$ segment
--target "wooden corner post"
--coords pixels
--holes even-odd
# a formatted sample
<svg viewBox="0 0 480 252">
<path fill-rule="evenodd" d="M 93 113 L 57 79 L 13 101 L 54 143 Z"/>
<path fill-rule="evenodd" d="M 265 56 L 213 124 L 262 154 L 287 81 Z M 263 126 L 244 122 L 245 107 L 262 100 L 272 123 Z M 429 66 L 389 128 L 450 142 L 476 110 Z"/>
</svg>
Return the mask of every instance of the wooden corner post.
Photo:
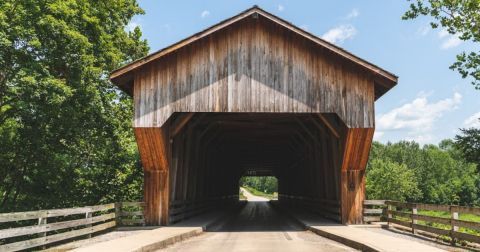
<svg viewBox="0 0 480 252">
<path fill-rule="evenodd" d="M 341 184 L 340 188 L 341 194 L 341 206 L 342 224 L 363 224 L 363 201 L 366 200 L 365 181 L 365 170 L 372 141 L 373 138 L 374 128 L 348 128 L 344 125 L 342 125 L 341 143 L 340 151 L 342 159 L 341 172 Z"/>
<path fill-rule="evenodd" d="M 169 172 L 171 165 L 171 154 L 170 131 L 170 119 L 162 127 L 158 128 L 154 127 L 134 127 L 134 131 L 144 170 L 144 201 L 146 202 L 145 211 L 145 225 L 150 226 L 162 226 L 169 225 L 170 180 L 169 177 Z"/>
</svg>

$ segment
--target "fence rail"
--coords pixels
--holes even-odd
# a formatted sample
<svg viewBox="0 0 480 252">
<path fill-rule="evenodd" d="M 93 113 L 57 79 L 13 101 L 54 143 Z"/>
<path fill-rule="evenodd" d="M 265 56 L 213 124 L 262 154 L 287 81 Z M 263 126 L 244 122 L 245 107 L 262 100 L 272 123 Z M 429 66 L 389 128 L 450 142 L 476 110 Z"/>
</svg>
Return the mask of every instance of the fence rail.
<svg viewBox="0 0 480 252">
<path fill-rule="evenodd" d="M 37 234 L 38 238 L 31 239 L 0 245 L 0 252 L 6 252 L 22 250 L 37 247 L 72 238 L 85 235 L 88 239 L 92 233 L 98 232 L 118 225 L 137 224 L 144 224 L 143 215 L 143 211 L 134 211 L 122 210 L 123 207 L 145 207 L 145 202 L 123 202 L 102 205 L 74 208 L 45 210 L 25 212 L 7 213 L 0 214 L 0 223 L 25 221 L 38 219 L 38 225 L 9 228 L 0 230 L 0 240 L 24 236 L 31 236 Z M 47 223 L 48 218 L 61 217 L 74 218 L 78 218 L 78 215 L 86 216 L 79 219 L 67 220 L 60 220 L 59 222 Z M 131 219 L 131 216 L 140 216 L 140 219 Z M 51 234 L 48 233 L 54 231 L 58 231 L 61 233 Z M 123 216 L 130 216 L 127 218 L 123 218 Z"/>
<path fill-rule="evenodd" d="M 337 221 L 341 221 L 341 211 L 340 204 L 341 204 L 340 200 L 322 199 L 313 198 L 297 196 L 282 195 L 278 195 L 279 202 L 282 204 L 288 204 L 303 208 L 309 211 L 326 217 Z"/>
<path fill-rule="evenodd" d="M 170 224 L 193 217 L 199 214 L 203 213 L 212 209 L 220 206 L 229 204 L 239 200 L 239 195 L 232 195 L 228 196 L 218 197 L 196 200 L 177 200 L 170 203 L 169 220 Z"/>
<path fill-rule="evenodd" d="M 364 203 L 364 221 L 378 221 L 383 220 L 403 226 L 411 228 L 413 233 L 415 233 L 420 230 L 440 235 L 451 237 L 453 242 L 458 239 L 476 243 L 480 243 L 480 236 L 459 231 L 459 227 L 480 231 L 480 222 L 476 222 L 463 220 L 459 220 L 459 214 L 470 214 L 480 216 L 480 208 L 476 207 L 472 207 L 445 205 L 426 204 L 416 203 L 409 203 L 385 200 L 366 200 Z M 418 210 L 425 210 L 443 212 L 450 212 L 450 218 L 425 215 L 418 214 Z M 452 226 L 450 229 L 446 229 L 418 224 L 418 221 L 422 221 Z M 368 209 L 367 206 L 382 206 L 385 208 L 375 209 Z M 408 211 L 401 211 L 397 209 L 400 208 Z M 403 220 L 394 217 L 399 217 L 404 218 Z M 378 216 L 366 216 L 373 214 Z M 379 215 L 387 215 L 387 217 L 383 217 Z"/>
</svg>

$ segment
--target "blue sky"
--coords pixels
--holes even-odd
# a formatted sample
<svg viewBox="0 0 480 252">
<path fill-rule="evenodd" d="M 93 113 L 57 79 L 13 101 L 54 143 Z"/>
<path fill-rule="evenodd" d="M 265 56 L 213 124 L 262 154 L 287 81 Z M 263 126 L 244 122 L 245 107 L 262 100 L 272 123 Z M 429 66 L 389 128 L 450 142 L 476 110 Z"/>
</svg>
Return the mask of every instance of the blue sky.
<svg viewBox="0 0 480 252">
<path fill-rule="evenodd" d="M 350 52 L 399 76 L 399 84 L 376 102 L 376 130 L 374 139 L 384 143 L 402 140 L 413 140 L 422 144 L 438 144 L 441 140 L 454 137 L 462 127 L 480 127 L 480 91 L 475 90 L 471 84 L 472 78 L 462 79 L 459 73 L 447 69 L 455 60 L 458 53 L 478 50 L 478 44 L 460 41 L 458 38 L 447 33 L 442 28 L 431 29 L 429 22 L 433 20 L 429 17 L 421 17 L 415 20 L 401 21 L 402 16 L 409 8 L 410 2 L 403 0 L 389 1 L 381 0 L 359 1 L 352 0 L 334 1 L 249 1 L 166 1 L 138 0 L 140 6 L 146 11 L 145 15 L 137 16 L 133 18 L 126 30 L 132 29 L 136 26 L 140 27 L 153 52 L 177 42 L 255 5 L 345 49 Z"/>
</svg>

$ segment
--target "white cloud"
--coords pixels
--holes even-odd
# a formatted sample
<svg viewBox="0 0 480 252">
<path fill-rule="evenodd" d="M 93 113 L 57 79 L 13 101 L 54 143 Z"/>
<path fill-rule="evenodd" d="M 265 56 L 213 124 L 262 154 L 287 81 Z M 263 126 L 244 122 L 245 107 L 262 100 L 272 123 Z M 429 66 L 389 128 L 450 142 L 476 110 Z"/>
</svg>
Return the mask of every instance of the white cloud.
<svg viewBox="0 0 480 252">
<path fill-rule="evenodd" d="M 358 33 L 353 25 L 342 25 L 330 30 L 323 35 L 322 38 L 323 39 L 327 41 L 332 43 L 336 43 L 338 41 L 339 43 L 343 43 L 345 39 L 352 38 Z"/>
<path fill-rule="evenodd" d="M 400 107 L 396 108 L 385 114 L 376 115 L 376 129 L 381 132 L 390 131 L 405 131 L 407 134 L 407 140 L 414 140 L 421 143 L 424 142 L 429 142 L 435 138 L 431 133 L 437 120 L 442 117 L 444 112 L 456 110 L 458 105 L 462 103 L 462 96 L 456 92 L 452 98 L 448 98 L 434 103 L 428 103 L 427 97 L 432 93 L 421 92 L 415 100 Z"/>
<path fill-rule="evenodd" d="M 308 31 L 308 26 L 305 24 L 303 24 L 299 27 L 302 29 L 306 31 Z"/>
<path fill-rule="evenodd" d="M 346 19 L 349 19 L 354 18 L 360 15 L 360 13 L 358 9 L 353 9 L 351 13 L 349 13 L 346 17 Z"/>
<path fill-rule="evenodd" d="M 376 140 L 377 140 L 383 136 L 385 132 L 380 131 L 376 131 L 375 130 L 373 139 Z"/>
<path fill-rule="evenodd" d="M 283 11 L 284 10 L 284 6 L 280 5 L 279 4 L 278 9 L 279 11 Z"/>
<path fill-rule="evenodd" d="M 454 35 L 452 36 L 451 36 L 446 40 L 442 43 L 441 48 L 442 49 L 446 49 L 458 46 L 462 41 L 459 39 L 459 35 Z"/>
<path fill-rule="evenodd" d="M 442 45 L 439 47 L 442 49 L 446 49 L 458 46 L 462 41 L 460 39 L 458 34 L 453 35 L 449 34 L 447 30 L 445 29 L 443 29 L 439 31 L 438 35 L 440 38 L 444 38 L 448 36 L 448 38 L 447 39 L 443 41 Z"/>
<path fill-rule="evenodd" d="M 469 128 L 473 127 L 476 128 L 480 128 L 480 111 L 466 119 L 463 123 L 463 125 L 465 128 Z"/>
<path fill-rule="evenodd" d="M 167 31 L 171 31 L 171 26 L 168 24 L 163 24 L 165 25 L 161 25 L 160 28 L 166 29 Z"/>
<path fill-rule="evenodd" d="M 446 29 L 441 29 L 443 30 L 440 30 L 438 34 L 440 38 L 442 38 L 450 34 L 448 32 Z"/>
<path fill-rule="evenodd" d="M 210 12 L 207 10 L 203 11 L 201 14 L 201 18 L 205 18 L 205 17 L 209 16 Z"/>
<path fill-rule="evenodd" d="M 127 24 L 125 28 L 126 31 L 131 31 L 132 33 L 137 26 L 141 29 L 142 29 L 143 23 L 143 19 L 139 18 L 138 17 L 136 21 L 133 21 Z"/>
<path fill-rule="evenodd" d="M 424 36 L 427 35 L 430 30 L 430 26 L 421 26 L 423 27 L 419 27 L 419 29 L 418 29 L 416 34 L 420 36 Z"/>
</svg>

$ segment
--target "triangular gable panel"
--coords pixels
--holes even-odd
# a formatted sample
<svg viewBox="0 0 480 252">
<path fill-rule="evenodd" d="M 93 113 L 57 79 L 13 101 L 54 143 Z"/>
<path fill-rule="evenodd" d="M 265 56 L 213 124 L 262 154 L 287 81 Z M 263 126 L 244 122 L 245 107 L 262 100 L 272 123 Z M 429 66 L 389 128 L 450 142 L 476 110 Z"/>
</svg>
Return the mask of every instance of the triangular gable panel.
<svg viewBox="0 0 480 252">
<path fill-rule="evenodd" d="M 257 6 L 255 6 L 235 16 L 225 20 L 217 24 L 179 42 L 135 61 L 125 66 L 114 71 L 110 75 L 111 81 L 131 96 L 133 96 L 133 87 L 134 71 L 146 64 L 162 57 L 192 43 L 208 36 L 218 31 L 226 28 L 236 22 L 248 17 L 259 15 L 288 29 L 300 36 L 312 41 L 338 55 L 358 65 L 374 75 L 375 89 L 375 100 L 387 92 L 397 84 L 398 77 L 391 73 L 382 69 L 381 68 L 358 57 L 339 47 L 313 35 L 278 17 L 270 13 L 265 11 Z"/>
</svg>

